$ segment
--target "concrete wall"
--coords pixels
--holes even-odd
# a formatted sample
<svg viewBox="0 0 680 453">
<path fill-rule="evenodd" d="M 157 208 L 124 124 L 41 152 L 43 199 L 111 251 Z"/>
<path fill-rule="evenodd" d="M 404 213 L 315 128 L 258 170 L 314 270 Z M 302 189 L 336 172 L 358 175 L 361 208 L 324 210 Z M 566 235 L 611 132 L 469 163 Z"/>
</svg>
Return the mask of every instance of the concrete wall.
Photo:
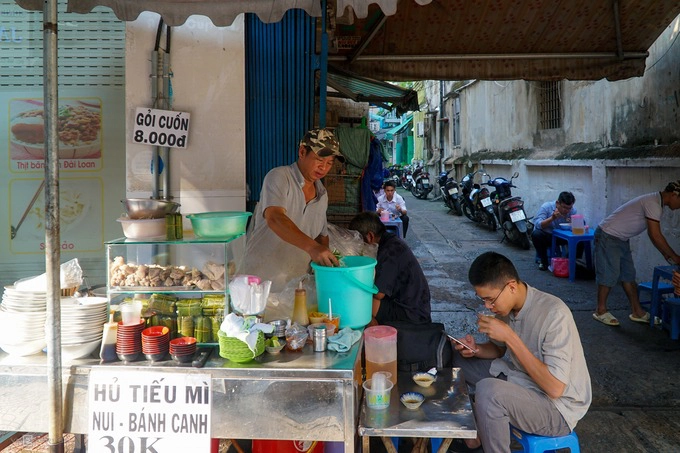
<svg viewBox="0 0 680 453">
<path fill-rule="evenodd" d="M 461 127 L 462 137 L 461 154 L 466 155 L 482 150 L 503 151 L 518 149 L 558 149 L 571 144 L 585 143 L 600 147 L 619 146 L 625 147 L 652 144 L 668 144 L 678 141 L 680 134 L 678 130 L 680 109 L 680 46 L 675 42 L 680 32 L 680 17 L 675 19 L 650 48 L 645 76 L 616 82 L 600 81 L 561 81 L 561 92 L 563 127 L 556 131 L 539 131 L 537 105 L 541 88 L 540 83 L 527 81 L 477 81 L 459 91 L 462 109 Z M 430 89 L 431 103 L 439 104 L 435 91 Z"/>
<path fill-rule="evenodd" d="M 608 215 L 623 203 L 642 194 L 661 191 L 669 181 L 680 179 L 680 158 L 616 161 L 595 160 L 587 161 L 522 160 L 510 161 L 488 161 L 484 163 L 484 168 L 492 177 L 501 176 L 509 178 L 515 170 L 521 175 L 512 182 L 518 187 L 512 193 L 524 199 L 527 216 L 534 216 L 542 203 L 555 200 L 561 191 L 566 190 L 573 192 L 576 198 L 575 208 L 584 216 L 588 225 L 595 227 Z M 639 281 L 651 280 L 653 267 L 659 265 L 666 264 L 662 256 L 651 243 L 646 233 L 644 233 L 631 240 Z M 680 254 L 680 211 L 671 211 L 665 207 L 661 224 L 664 235 L 676 252 Z"/>
<path fill-rule="evenodd" d="M 509 178 L 514 171 L 520 172 L 514 193 L 523 197 L 528 215 L 533 216 L 542 202 L 556 199 L 561 190 L 570 190 L 576 195 L 576 208 L 584 214 L 589 225 L 595 226 L 620 205 L 641 194 L 662 190 L 669 181 L 680 179 L 680 157 L 615 160 L 554 160 L 555 156 L 567 147 L 595 148 L 649 146 L 675 143 L 679 140 L 680 82 L 680 44 L 675 42 L 680 34 L 680 17 L 674 20 L 649 50 L 644 76 L 616 82 L 600 81 L 561 81 L 563 128 L 544 131 L 538 129 L 538 102 L 541 86 L 538 82 L 522 81 L 475 81 L 457 89 L 448 82 L 448 97 L 461 96 L 461 149 L 449 147 L 444 156 L 462 157 L 485 150 L 507 152 L 519 149 L 532 150 L 531 158 L 523 160 L 482 160 L 488 174 Z M 640 280 L 650 280 L 654 265 L 665 264 L 662 256 L 653 246 L 645 233 L 631 240 Z M 662 229 L 670 244 L 680 253 L 680 213 L 665 209 Z M 439 106 L 439 81 L 430 84 L 428 105 Z"/>
<path fill-rule="evenodd" d="M 173 110 L 188 112 L 192 115 L 187 149 L 170 149 L 170 173 L 170 194 L 183 205 L 181 210 L 184 214 L 212 210 L 244 210 L 246 192 L 245 169 L 245 88 L 244 27 L 243 16 L 239 16 L 230 27 L 215 27 L 207 17 L 191 16 L 184 25 L 172 29 L 171 55 L 172 85 L 174 98 Z M 156 13 L 144 13 L 135 21 L 127 24 L 126 37 L 126 135 L 131 138 L 134 127 L 133 119 L 136 107 L 151 107 L 150 61 L 159 17 Z M 127 141 L 127 196 L 150 196 L 153 189 L 153 178 L 149 171 L 152 148 Z"/>
</svg>

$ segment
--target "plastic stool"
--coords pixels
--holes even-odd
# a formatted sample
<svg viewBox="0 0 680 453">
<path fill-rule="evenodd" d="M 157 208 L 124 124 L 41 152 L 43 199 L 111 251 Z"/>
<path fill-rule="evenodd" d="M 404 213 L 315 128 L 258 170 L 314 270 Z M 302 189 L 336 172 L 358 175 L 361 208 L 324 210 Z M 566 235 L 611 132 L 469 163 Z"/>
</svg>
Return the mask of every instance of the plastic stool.
<svg viewBox="0 0 680 453">
<path fill-rule="evenodd" d="M 648 282 L 643 282 L 639 283 L 637 289 L 638 297 L 641 305 L 651 305 L 652 282 L 650 281 Z M 658 286 L 659 295 L 673 293 L 674 287 L 670 284 L 659 281 Z M 641 296 L 642 291 L 649 292 L 650 296 L 650 300 L 642 301 Z"/>
<path fill-rule="evenodd" d="M 431 438 L 430 442 L 431 446 L 431 452 L 436 453 L 444 440 L 441 438 Z M 397 450 L 398 450 L 400 441 L 401 439 L 398 437 L 392 437 L 391 440 Z"/>
<path fill-rule="evenodd" d="M 680 337 L 680 298 L 675 297 L 664 298 L 663 303 L 664 309 L 663 326 L 667 328 L 670 332 L 670 336 L 672 340 L 678 340 Z"/>
<path fill-rule="evenodd" d="M 534 453 L 554 452 L 559 449 L 569 448 L 571 453 L 580 453 L 578 437 L 574 431 L 565 436 L 557 437 L 548 437 L 531 434 L 524 432 L 513 426 L 510 426 L 511 437 L 521 444 L 523 449 L 515 452 Z"/>
</svg>

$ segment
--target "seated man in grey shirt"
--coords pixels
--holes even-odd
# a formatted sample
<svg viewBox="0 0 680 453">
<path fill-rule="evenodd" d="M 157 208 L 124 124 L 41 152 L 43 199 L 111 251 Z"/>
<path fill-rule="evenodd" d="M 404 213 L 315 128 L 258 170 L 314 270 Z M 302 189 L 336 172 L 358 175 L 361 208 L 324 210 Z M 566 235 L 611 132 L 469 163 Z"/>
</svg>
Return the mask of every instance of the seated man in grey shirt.
<svg viewBox="0 0 680 453">
<path fill-rule="evenodd" d="M 592 401 L 591 382 L 577 328 L 570 310 L 563 301 L 556 297 L 538 290 L 521 281 L 515 267 L 509 259 L 495 252 L 487 252 L 476 258 L 469 269 L 469 279 L 478 296 L 493 315 L 478 315 L 479 332 L 488 335 L 490 342 L 477 344 L 472 336 L 468 335 L 462 340 L 470 349 L 455 343 L 454 366 L 461 367 L 468 384 L 475 386 L 475 416 L 484 453 L 510 452 L 509 423 L 523 431 L 544 436 L 561 436 L 569 434 L 587 411 Z"/>
</svg>

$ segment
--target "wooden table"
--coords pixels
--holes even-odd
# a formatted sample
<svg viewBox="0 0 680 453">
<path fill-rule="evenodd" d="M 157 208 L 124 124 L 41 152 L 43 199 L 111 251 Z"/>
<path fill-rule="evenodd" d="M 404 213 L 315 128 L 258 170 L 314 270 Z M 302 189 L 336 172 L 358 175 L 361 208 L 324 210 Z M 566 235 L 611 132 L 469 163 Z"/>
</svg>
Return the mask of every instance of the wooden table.
<svg viewBox="0 0 680 453">
<path fill-rule="evenodd" d="M 576 273 L 577 245 L 580 242 L 585 242 L 584 252 L 586 259 L 586 264 L 589 269 L 593 269 L 591 244 L 594 238 L 594 233 L 592 229 L 588 229 L 584 234 L 576 235 L 570 230 L 554 229 L 552 235 L 552 246 L 551 251 L 553 257 L 559 256 L 559 250 L 556 243 L 558 238 L 566 240 L 568 245 L 569 265 L 569 280 L 574 282 Z"/>
<path fill-rule="evenodd" d="M 427 442 L 432 438 L 444 439 L 437 451 L 441 453 L 446 452 L 453 438 L 472 439 L 477 438 L 477 430 L 469 396 L 462 372 L 458 367 L 439 370 L 436 381 L 428 388 L 419 387 L 412 379 L 412 372 L 399 372 L 397 385 L 391 390 L 390 405 L 387 409 L 377 410 L 368 408 L 364 397 L 361 406 L 359 425 L 359 434 L 362 438 L 363 453 L 370 453 L 370 437 L 380 437 L 389 453 L 397 453 L 390 437 L 407 437 L 415 439 L 413 452 L 427 451 Z M 420 392 L 426 397 L 424 403 L 416 410 L 407 409 L 400 401 L 400 395 L 406 392 Z"/>
</svg>

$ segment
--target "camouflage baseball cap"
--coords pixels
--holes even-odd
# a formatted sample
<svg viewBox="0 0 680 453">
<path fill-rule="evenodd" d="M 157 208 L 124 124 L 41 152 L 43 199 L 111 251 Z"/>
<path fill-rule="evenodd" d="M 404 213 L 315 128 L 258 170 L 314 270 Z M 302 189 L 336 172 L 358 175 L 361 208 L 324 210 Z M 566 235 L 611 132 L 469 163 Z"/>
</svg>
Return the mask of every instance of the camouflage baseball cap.
<svg viewBox="0 0 680 453">
<path fill-rule="evenodd" d="M 315 152 L 318 156 L 323 157 L 335 156 L 340 161 L 344 162 L 344 157 L 340 151 L 340 146 L 339 142 L 331 130 L 327 128 L 323 128 L 319 129 L 313 129 L 307 132 L 300 142 L 300 146 L 304 146 Z"/>
<path fill-rule="evenodd" d="M 680 195 L 680 180 L 679 180 L 672 182 L 668 183 L 668 184 L 665 189 L 665 192 L 674 192 L 678 195 Z"/>
</svg>

